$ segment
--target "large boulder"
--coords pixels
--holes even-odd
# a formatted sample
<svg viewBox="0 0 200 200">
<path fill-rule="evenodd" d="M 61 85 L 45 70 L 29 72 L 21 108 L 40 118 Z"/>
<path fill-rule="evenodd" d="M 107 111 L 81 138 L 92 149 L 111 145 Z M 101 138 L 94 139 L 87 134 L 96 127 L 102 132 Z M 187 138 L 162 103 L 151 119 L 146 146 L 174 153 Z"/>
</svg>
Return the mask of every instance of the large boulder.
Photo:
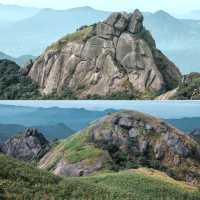
<svg viewBox="0 0 200 200">
<path fill-rule="evenodd" d="M 142 14 L 139 10 L 135 10 L 135 11 L 132 16 L 131 16 L 129 25 L 128 30 L 130 32 L 134 34 L 139 33 L 143 30 L 143 22 L 144 18 Z"/>
<path fill-rule="evenodd" d="M 139 10 L 135 10 L 133 14 L 123 13 L 114 13 L 104 21 L 91 26 L 82 28 L 77 32 L 63 38 L 49 47 L 33 64 L 28 74 L 30 77 L 40 85 L 41 92 L 45 95 L 55 92 L 60 95 L 64 90 L 69 89 L 80 98 L 86 98 L 94 96 L 110 96 L 117 93 L 127 92 L 135 96 L 137 92 L 142 94 L 147 92 L 159 94 L 175 88 L 181 78 L 181 74 L 176 66 L 156 48 L 155 41 L 150 33 L 143 25 L 143 15 Z"/>
<path fill-rule="evenodd" d="M 30 128 L 26 130 L 25 133 L 16 135 L 16 136 L 11 138 L 3 144 L 1 144 L 0 148 L 2 153 L 6 154 L 6 155 L 14 157 L 14 158 L 26 161 L 36 161 L 40 159 L 49 149 L 50 147 L 49 143 L 43 135 L 35 129 Z"/>
</svg>

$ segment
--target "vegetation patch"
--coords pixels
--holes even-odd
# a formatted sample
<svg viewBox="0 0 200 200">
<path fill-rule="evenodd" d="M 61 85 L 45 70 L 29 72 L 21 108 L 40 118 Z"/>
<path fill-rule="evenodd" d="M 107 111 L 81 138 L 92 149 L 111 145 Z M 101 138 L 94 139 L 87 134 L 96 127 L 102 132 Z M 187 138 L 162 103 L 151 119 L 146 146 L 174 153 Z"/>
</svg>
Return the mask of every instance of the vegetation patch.
<svg viewBox="0 0 200 200">
<path fill-rule="evenodd" d="M 174 99 L 185 100 L 199 100 L 200 98 L 200 75 L 192 77 L 191 78 L 191 79 L 187 81 L 182 82 L 179 84 L 179 88 L 178 89 L 177 94 L 174 98 Z"/>
<path fill-rule="evenodd" d="M 45 166 L 41 168 L 50 169 L 52 169 L 55 165 L 55 163 L 61 159 L 63 157 L 65 158 L 67 162 L 74 163 L 76 163 L 85 160 L 89 163 L 93 162 L 103 154 L 103 152 L 101 149 L 97 148 L 92 144 L 88 143 L 89 139 L 89 135 L 86 129 L 83 133 L 79 133 L 72 136 L 64 140 L 63 140 L 49 152 L 48 159 L 46 165 L 44 165 L 45 161 L 45 157 L 44 160 L 40 162 L 40 166 Z"/>
<path fill-rule="evenodd" d="M 20 72 L 20 67 L 15 63 L 11 61 L 5 60 L 0 60 L 0 99 L 3 100 L 15 100 L 15 99 L 19 100 L 24 99 L 22 100 L 31 99 L 35 99 L 39 98 L 40 95 L 37 84 L 32 81 L 29 77 L 23 76 Z"/>
<path fill-rule="evenodd" d="M 71 89 L 67 88 L 64 89 L 64 90 L 59 93 L 57 91 L 53 91 L 51 94 L 42 96 L 39 97 L 40 100 L 78 100 L 78 98 Z"/>
<path fill-rule="evenodd" d="M 90 27 L 85 27 L 85 28 L 71 34 L 69 34 L 65 36 L 55 43 L 54 43 L 50 46 L 46 49 L 48 50 L 51 50 L 58 51 L 62 49 L 67 43 L 76 41 L 77 42 L 81 42 L 85 40 L 91 32 L 92 30 L 92 26 L 88 26 Z"/>
<path fill-rule="evenodd" d="M 97 100 L 132 100 L 137 99 L 139 98 L 138 93 L 139 92 L 122 91 L 124 92 L 117 92 L 113 93 L 110 95 L 105 96 L 93 95 L 88 95 L 86 99 Z"/>
<path fill-rule="evenodd" d="M 81 177 L 75 178 L 71 177 L 67 178 L 60 178 L 42 170 L 37 169 L 28 164 L 0 155 L 0 199 L 9 199 L 13 200 L 20 199 L 50 199 L 55 200 L 60 199 L 99 200 L 122 200 L 120 199 L 128 200 L 132 199 L 137 200 L 175 200 L 179 199 L 184 200 L 200 200 L 200 191 L 195 187 L 188 186 L 184 183 L 176 181 L 165 176 L 158 173 L 160 172 L 151 172 L 151 170 L 144 169 L 133 172 L 106 173 L 88 177 Z"/>
</svg>

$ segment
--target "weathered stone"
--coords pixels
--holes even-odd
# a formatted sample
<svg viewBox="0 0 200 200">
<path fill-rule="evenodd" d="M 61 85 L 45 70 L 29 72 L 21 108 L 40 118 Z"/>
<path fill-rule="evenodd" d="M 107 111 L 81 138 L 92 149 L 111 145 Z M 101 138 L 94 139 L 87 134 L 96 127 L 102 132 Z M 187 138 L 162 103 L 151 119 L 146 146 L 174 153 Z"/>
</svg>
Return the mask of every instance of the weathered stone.
<svg viewBox="0 0 200 200">
<path fill-rule="evenodd" d="M 33 59 L 29 60 L 29 62 L 24 66 L 20 69 L 20 73 L 24 76 L 27 76 L 30 70 L 33 65 L 33 60 L 31 60 Z"/>
<path fill-rule="evenodd" d="M 139 10 L 135 10 L 132 16 L 131 17 L 128 30 L 132 33 L 134 34 L 139 33 L 143 30 L 143 21 L 144 19 L 142 14 Z"/>
<path fill-rule="evenodd" d="M 178 85 L 181 75 L 179 71 L 174 64 L 165 57 L 161 52 L 157 50 L 155 42 L 150 33 L 143 26 L 143 17 L 140 11 L 136 10 L 133 14 L 121 13 L 114 13 L 103 22 L 96 23 L 98 25 L 89 26 L 80 29 L 81 33 L 79 38 L 79 33 L 77 33 L 77 39 L 72 38 L 66 41 L 62 39 L 46 50 L 41 56 L 37 58 L 30 70 L 25 70 L 24 74 L 28 74 L 34 81 L 38 83 L 41 92 L 45 95 L 55 92 L 59 94 L 66 89 L 70 89 L 73 93 L 80 98 L 88 98 L 88 96 L 109 96 L 113 94 L 129 91 L 134 96 L 134 90 L 140 93 L 149 92 L 156 92 L 160 93 L 170 89 L 174 89 Z"/>
<path fill-rule="evenodd" d="M 113 27 L 114 27 L 114 26 L 118 20 L 121 16 L 121 13 L 119 12 L 115 12 L 111 14 L 105 21 L 105 23 Z"/>
<path fill-rule="evenodd" d="M 140 133 L 138 129 L 136 128 L 131 128 L 129 131 L 129 136 L 130 138 L 134 138 L 138 136 L 139 136 Z"/>
<path fill-rule="evenodd" d="M 27 129 L 24 134 L 17 135 L 17 136 L 10 139 L 3 144 L 1 150 L 4 154 L 8 155 L 21 160 L 27 161 L 31 161 L 40 159 L 49 149 L 50 148 L 49 143 L 41 133 L 40 133 L 35 129 Z"/>
<path fill-rule="evenodd" d="M 97 24 L 96 28 L 96 32 L 97 36 L 98 36 L 102 37 L 106 39 L 110 39 L 114 36 L 117 35 L 117 34 L 117 33 L 113 27 L 107 24 L 103 23 L 98 23 L 100 24 Z M 119 32 L 118 34 L 119 35 Z"/>
<path fill-rule="evenodd" d="M 149 141 L 142 139 L 144 138 L 140 138 L 139 143 L 139 147 L 140 153 L 145 154 L 147 152 L 149 143 L 147 142 Z"/>
<path fill-rule="evenodd" d="M 165 154 L 165 149 L 163 144 L 161 143 L 157 143 L 154 148 L 154 152 L 155 156 L 156 159 L 161 160 L 164 158 Z"/>
<path fill-rule="evenodd" d="M 164 137 L 165 142 L 167 143 L 174 153 L 184 157 L 188 157 L 189 156 L 191 152 L 190 151 L 183 143 L 178 136 L 170 134 L 171 133 L 167 133 Z"/>
<path fill-rule="evenodd" d="M 127 13 L 112 13 L 105 22 L 107 24 L 108 24 L 121 32 L 125 30 L 128 24 L 129 16 Z"/>
<path fill-rule="evenodd" d="M 86 164 L 87 162 L 88 161 L 83 161 L 73 164 L 67 162 L 63 160 L 60 161 L 55 168 L 54 173 L 55 175 L 64 176 L 70 176 L 74 177 L 87 176 L 102 169 L 104 165 L 104 162 L 107 158 L 104 156 L 103 156 L 96 160 L 96 162 L 90 164 Z"/>
<path fill-rule="evenodd" d="M 125 117 L 121 117 L 123 118 L 120 118 L 119 123 L 118 122 L 119 126 L 130 129 L 131 128 L 133 124 L 131 119 Z"/>
</svg>

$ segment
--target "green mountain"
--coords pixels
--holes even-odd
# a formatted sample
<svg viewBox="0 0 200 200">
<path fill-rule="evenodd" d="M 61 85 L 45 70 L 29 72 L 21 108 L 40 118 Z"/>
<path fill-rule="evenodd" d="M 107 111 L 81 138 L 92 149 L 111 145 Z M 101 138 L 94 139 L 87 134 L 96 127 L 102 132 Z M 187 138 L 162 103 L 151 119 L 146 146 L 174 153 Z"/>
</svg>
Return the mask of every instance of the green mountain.
<svg viewBox="0 0 200 200">
<path fill-rule="evenodd" d="M 28 63 L 28 62 L 30 59 L 33 60 L 35 59 L 35 57 L 30 55 L 23 55 L 19 57 L 15 58 L 8 55 L 2 52 L 0 52 L 0 60 L 6 59 L 9 60 L 16 62 L 18 65 L 23 66 L 27 63 Z"/>
<path fill-rule="evenodd" d="M 137 169 L 142 167 L 149 168 L 160 171 L 167 174 L 172 178 L 186 182 L 193 185 L 200 185 L 200 164 L 199 160 L 200 156 L 199 152 L 200 148 L 199 144 L 179 130 L 159 119 L 145 114 L 132 111 L 122 111 L 120 112 L 112 113 L 92 123 L 88 128 L 84 129 L 70 137 L 63 140 L 58 141 L 44 157 L 40 161 L 37 167 L 50 171 L 56 175 L 78 177 L 104 173 L 105 171 L 118 172 L 122 170 Z"/>
<path fill-rule="evenodd" d="M 110 112 L 114 112 L 114 110 L 108 110 L 102 111 L 94 110 L 90 110 L 74 108 L 64 108 L 54 107 L 48 108 L 28 107 L 14 106 L 0 105 L 0 124 L 18 124 L 27 127 L 44 126 L 42 125 L 49 126 L 60 123 L 64 124 L 71 129 L 77 131 L 86 127 L 93 121 L 99 118 L 104 116 L 108 113 Z M 55 116 L 53 117 L 48 117 L 50 116 Z"/>
<path fill-rule="evenodd" d="M 25 128 L 24 126 L 15 124 L 0 124 L 0 143 L 4 142 L 8 139 L 14 135 L 15 135 L 20 132 L 22 132 Z"/>
<path fill-rule="evenodd" d="M 193 131 L 195 129 L 199 129 L 200 127 L 200 118 L 198 117 L 190 117 L 192 118 L 188 118 L 174 119 L 168 119 L 167 121 L 174 126 L 179 129 L 187 133 L 189 133 Z"/>
<path fill-rule="evenodd" d="M 8 127 L 2 128 L 4 132 L 8 133 L 8 131 L 13 129 L 8 128 L 11 123 L 21 127 L 33 127 L 44 126 L 46 127 L 58 124 L 63 124 L 73 130 L 78 131 L 82 129 L 87 127 L 90 123 L 107 114 L 119 110 L 117 107 L 116 110 L 111 109 L 102 111 L 98 110 L 90 110 L 75 108 L 69 108 L 49 107 L 51 108 L 26 107 L 10 105 L 0 105 L 0 125 L 8 125 Z M 188 109 L 187 107 L 186 113 L 184 109 L 184 105 L 177 108 L 170 106 L 170 102 L 166 105 L 164 110 L 162 109 L 163 105 L 162 102 L 156 104 L 153 108 L 154 113 L 148 109 L 142 109 L 146 106 L 145 103 L 138 107 L 134 109 L 143 110 L 143 112 L 152 113 L 157 116 L 160 116 L 160 112 L 168 114 L 162 115 L 162 118 L 177 128 L 187 133 L 191 132 L 192 130 L 200 128 L 200 117 L 192 117 L 195 116 L 199 116 L 196 106 L 191 106 L 195 104 L 191 104 Z M 11 131 L 9 132 L 16 135 L 18 129 L 14 129 L 17 131 Z M 167 113 L 168 110 L 173 110 L 173 112 L 171 111 Z M 178 111 L 179 115 L 176 115 Z M 54 116 L 53 118 L 48 116 Z M 1 128 L 0 129 L 2 134 Z"/>
</svg>

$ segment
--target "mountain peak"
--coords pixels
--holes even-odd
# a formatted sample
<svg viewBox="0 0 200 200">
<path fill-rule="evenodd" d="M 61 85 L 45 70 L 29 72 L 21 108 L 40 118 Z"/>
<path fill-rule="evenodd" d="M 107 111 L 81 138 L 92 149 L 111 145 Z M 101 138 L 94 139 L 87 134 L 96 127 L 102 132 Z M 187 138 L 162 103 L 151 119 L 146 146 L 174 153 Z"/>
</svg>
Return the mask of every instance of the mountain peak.
<svg viewBox="0 0 200 200">
<path fill-rule="evenodd" d="M 133 111 L 122 111 L 110 114 L 92 123 L 89 127 L 70 137 L 62 141 L 49 152 L 48 155 L 41 159 L 39 166 L 45 169 L 53 170 L 55 174 L 66 176 L 84 176 L 106 169 L 114 170 L 115 171 L 141 167 L 146 167 L 158 169 L 169 174 L 174 178 L 175 174 L 177 179 L 184 181 L 188 181 L 196 183 L 199 181 L 200 174 L 197 168 L 192 168 L 199 162 L 200 154 L 200 146 L 192 139 L 177 129 L 161 120 L 149 115 Z M 56 166 L 52 159 L 52 155 L 57 155 L 57 161 Z M 187 172 L 179 170 L 183 167 L 187 165 Z M 190 169 L 194 169 L 194 171 L 190 171 Z M 188 166 L 188 159 L 190 164 Z M 179 174 L 176 173 L 178 169 Z"/>
<path fill-rule="evenodd" d="M 112 14 L 104 21 L 91 26 L 82 26 L 78 31 L 63 38 L 49 47 L 33 64 L 29 73 L 29 76 L 40 85 L 43 95 L 51 94 L 54 90 L 59 94 L 63 93 L 63 88 L 69 89 L 73 94 L 79 98 L 89 98 L 97 96 L 105 97 L 123 93 L 130 94 L 131 98 L 138 98 L 137 94 L 141 95 L 146 92 L 153 93 L 159 93 L 169 89 L 173 89 L 178 84 L 181 74 L 174 64 L 165 57 L 160 51 L 156 49 L 156 44 L 150 32 L 146 30 L 143 24 L 144 17 L 141 12 L 137 9 L 132 14 L 116 12 Z M 57 75 L 62 71 L 64 76 Z M 50 60 L 56 58 L 56 63 Z M 57 63 L 62 63 L 58 68 Z M 49 73 L 45 72 L 48 69 L 50 69 Z M 41 69 L 41 73 L 37 71 Z M 64 60 L 60 60 L 62 57 Z"/>
<path fill-rule="evenodd" d="M 162 17 L 174 19 L 176 18 L 174 17 L 167 12 L 163 10 L 159 10 L 153 14 L 155 14 L 155 15 L 159 17 Z"/>
</svg>

